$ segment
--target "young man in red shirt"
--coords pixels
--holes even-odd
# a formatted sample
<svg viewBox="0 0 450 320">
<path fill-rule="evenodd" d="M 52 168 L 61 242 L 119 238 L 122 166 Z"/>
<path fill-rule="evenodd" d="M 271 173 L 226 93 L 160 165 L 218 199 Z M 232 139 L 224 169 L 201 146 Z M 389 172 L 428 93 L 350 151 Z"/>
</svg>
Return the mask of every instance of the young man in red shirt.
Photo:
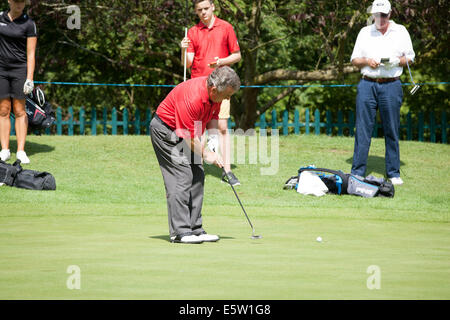
<svg viewBox="0 0 450 320">
<path fill-rule="evenodd" d="M 215 70 L 208 76 L 198 77 L 177 85 L 160 104 L 150 125 L 152 143 L 158 160 L 165 184 L 168 211 L 170 238 L 172 242 L 188 243 L 214 242 L 220 240 L 217 235 L 207 234 L 202 227 L 202 217 L 201 213 L 203 200 L 205 175 L 202 164 L 203 160 L 222 168 L 222 160 L 218 153 L 208 151 L 202 142 L 202 137 L 207 125 L 213 129 L 217 129 L 221 101 L 228 99 L 240 88 L 240 80 L 236 73 L 230 68 L 226 66 Z"/>
<path fill-rule="evenodd" d="M 215 16 L 214 13 L 215 8 L 213 0 L 194 0 L 194 6 L 195 10 L 200 20 L 198 24 L 188 30 L 188 35 L 181 41 L 182 53 L 182 61 L 184 64 L 185 56 L 185 51 L 187 51 L 186 64 L 186 68 L 191 68 L 191 78 L 209 75 L 216 68 L 222 66 L 229 66 L 240 61 L 241 57 L 240 50 L 236 35 L 231 24 Z M 218 149 L 218 139 L 220 142 L 220 148 L 228 181 L 233 185 L 240 185 L 239 181 L 231 170 L 230 151 L 230 136 L 228 130 L 228 120 L 230 117 L 230 100 L 227 99 L 222 102 L 218 122 L 219 136 L 210 129 L 210 140 L 207 145 L 215 151 Z M 225 175 L 221 178 L 225 181 Z"/>
</svg>

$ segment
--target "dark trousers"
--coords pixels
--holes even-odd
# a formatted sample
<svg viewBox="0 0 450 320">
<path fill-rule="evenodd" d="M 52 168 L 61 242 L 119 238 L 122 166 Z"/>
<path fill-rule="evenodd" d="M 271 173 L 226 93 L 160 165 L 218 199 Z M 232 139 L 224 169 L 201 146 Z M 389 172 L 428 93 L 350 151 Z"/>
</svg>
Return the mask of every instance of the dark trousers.
<svg viewBox="0 0 450 320">
<path fill-rule="evenodd" d="M 178 138 L 172 130 L 165 126 L 159 118 L 154 117 L 150 125 L 152 144 L 160 166 L 165 186 L 167 202 L 169 228 L 170 236 L 199 234 L 203 232 L 201 215 L 204 191 L 204 184 L 205 176 L 202 162 L 198 158 L 194 159 L 194 154 L 185 145 L 184 141 Z"/>
<path fill-rule="evenodd" d="M 353 175 L 365 176 L 368 156 L 374 126 L 376 119 L 377 108 L 379 111 L 385 138 L 385 158 L 386 174 L 388 178 L 399 177 L 400 173 L 399 131 L 400 121 L 400 109 L 403 97 L 403 93 L 400 80 L 384 83 L 378 83 L 362 79 L 359 84 L 357 89 L 356 106 L 356 128 L 353 161 L 351 172 Z"/>
</svg>

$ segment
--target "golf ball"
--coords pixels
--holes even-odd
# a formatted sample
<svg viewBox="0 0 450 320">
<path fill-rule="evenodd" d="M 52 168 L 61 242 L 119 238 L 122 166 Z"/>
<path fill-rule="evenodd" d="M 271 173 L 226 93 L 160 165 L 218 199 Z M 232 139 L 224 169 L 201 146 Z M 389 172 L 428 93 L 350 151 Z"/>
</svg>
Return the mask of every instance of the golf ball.
<svg viewBox="0 0 450 320">
<path fill-rule="evenodd" d="M 320 236 L 315 239 L 319 242 L 322 242 L 322 238 Z"/>
</svg>

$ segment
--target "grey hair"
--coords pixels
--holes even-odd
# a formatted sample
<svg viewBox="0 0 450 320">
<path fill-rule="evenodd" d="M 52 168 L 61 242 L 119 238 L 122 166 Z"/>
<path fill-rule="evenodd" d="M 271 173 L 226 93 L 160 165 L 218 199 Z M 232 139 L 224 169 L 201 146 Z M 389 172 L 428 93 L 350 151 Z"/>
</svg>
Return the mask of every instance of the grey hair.
<svg viewBox="0 0 450 320">
<path fill-rule="evenodd" d="M 223 66 L 215 69 L 208 77 L 207 82 L 208 87 L 216 87 L 219 92 L 223 92 L 230 86 L 234 91 L 238 91 L 240 87 L 241 83 L 239 77 L 235 71 L 231 68 L 227 66 Z"/>
</svg>

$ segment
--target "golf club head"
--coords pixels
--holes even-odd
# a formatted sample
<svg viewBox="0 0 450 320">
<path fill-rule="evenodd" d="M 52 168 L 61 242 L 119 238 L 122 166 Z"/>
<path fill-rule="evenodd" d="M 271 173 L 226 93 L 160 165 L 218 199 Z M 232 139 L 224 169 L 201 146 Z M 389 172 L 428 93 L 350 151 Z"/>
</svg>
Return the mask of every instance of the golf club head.
<svg viewBox="0 0 450 320">
<path fill-rule="evenodd" d="M 255 231 L 253 228 L 252 233 L 251 239 L 260 239 L 263 237 L 260 235 L 255 235 Z"/>
<path fill-rule="evenodd" d="M 420 85 L 416 85 L 411 89 L 410 94 L 413 95 L 417 92 L 420 87 Z"/>
</svg>

